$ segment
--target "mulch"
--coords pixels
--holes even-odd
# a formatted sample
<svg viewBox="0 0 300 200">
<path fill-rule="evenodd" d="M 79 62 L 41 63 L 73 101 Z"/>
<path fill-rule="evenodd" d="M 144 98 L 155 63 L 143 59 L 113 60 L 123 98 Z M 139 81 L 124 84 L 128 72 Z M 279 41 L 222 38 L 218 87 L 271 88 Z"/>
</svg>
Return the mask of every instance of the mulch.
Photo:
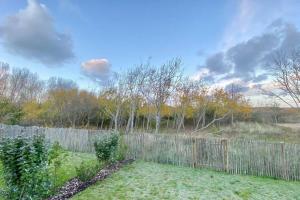
<svg viewBox="0 0 300 200">
<path fill-rule="evenodd" d="M 101 170 L 99 172 L 95 177 L 88 181 L 84 182 L 80 181 L 78 178 L 74 178 L 68 181 L 64 186 L 60 188 L 56 194 L 48 199 L 49 200 L 63 200 L 71 198 L 71 197 L 80 192 L 84 190 L 88 187 L 94 184 L 98 181 L 104 180 L 106 178 L 112 174 L 120 169 L 124 165 L 132 163 L 135 160 L 131 159 L 127 159 L 129 160 L 124 160 L 107 166 Z"/>
</svg>

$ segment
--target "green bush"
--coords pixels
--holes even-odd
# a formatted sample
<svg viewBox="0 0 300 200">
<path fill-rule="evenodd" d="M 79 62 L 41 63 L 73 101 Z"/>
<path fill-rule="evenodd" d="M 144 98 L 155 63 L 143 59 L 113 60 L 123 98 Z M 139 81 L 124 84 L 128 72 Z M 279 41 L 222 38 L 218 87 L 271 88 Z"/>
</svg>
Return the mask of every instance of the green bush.
<svg viewBox="0 0 300 200">
<path fill-rule="evenodd" d="M 99 163 L 95 162 L 82 162 L 79 167 L 76 167 L 76 171 L 77 177 L 80 180 L 84 182 L 89 180 L 93 178 L 99 171 L 101 169 L 101 165 Z"/>
<path fill-rule="evenodd" d="M 5 182 L 7 187 L 7 190 L 5 194 L 7 199 L 41 199 L 45 197 L 49 194 L 51 186 L 51 182 L 49 177 L 48 168 L 48 150 L 44 140 L 44 136 L 35 136 L 31 139 L 27 138 L 19 137 L 12 139 L 4 139 L 0 144 L 0 159 L 3 165 L 3 169 Z"/>
<path fill-rule="evenodd" d="M 19 123 L 24 113 L 22 111 L 19 107 L 12 103 L 7 99 L 5 98 L 1 98 L 0 96 L 0 122 L 6 124 L 14 125 Z"/>
<path fill-rule="evenodd" d="M 103 137 L 94 143 L 94 146 L 97 158 L 99 162 L 107 162 L 114 159 L 118 146 L 119 139 L 119 135 L 117 134 L 111 134 L 113 135 Z"/>
<path fill-rule="evenodd" d="M 51 147 L 51 148 L 49 152 L 48 159 L 48 163 L 51 167 L 52 170 L 53 168 L 53 174 L 52 178 L 54 187 L 55 189 L 57 185 L 57 172 L 58 170 L 61 166 L 64 159 L 68 156 L 67 152 L 63 149 L 59 143 L 59 142 L 56 141 Z"/>
<path fill-rule="evenodd" d="M 120 136 L 118 141 L 118 145 L 116 153 L 116 159 L 119 160 L 123 160 L 127 157 L 126 156 L 128 150 L 128 147 L 125 142 L 124 139 L 124 137 Z"/>
</svg>

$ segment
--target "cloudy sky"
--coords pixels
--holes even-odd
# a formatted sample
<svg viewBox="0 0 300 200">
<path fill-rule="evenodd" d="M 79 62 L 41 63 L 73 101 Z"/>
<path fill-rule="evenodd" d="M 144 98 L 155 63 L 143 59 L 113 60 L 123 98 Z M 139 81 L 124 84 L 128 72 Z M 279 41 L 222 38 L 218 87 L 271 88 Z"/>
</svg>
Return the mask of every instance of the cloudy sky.
<svg viewBox="0 0 300 200">
<path fill-rule="evenodd" d="M 184 73 L 194 79 L 202 78 L 217 87 L 224 87 L 233 82 L 243 85 L 242 91 L 253 99 L 257 98 L 257 91 L 253 89 L 255 85 L 266 85 L 271 80 L 268 69 L 270 58 L 276 50 L 290 48 L 300 43 L 300 0 L 294 0 L 196 0 L 192 1 L 166 0 L 162 1 L 138 0 L 115 1 L 107 0 L 91 0 L 87 1 L 75 0 L 0 0 L 0 61 L 8 62 L 13 67 L 26 67 L 39 74 L 41 78 L 46 79 L 52 76 L 59 76 L 77 81 L 82 88 L 94 88 L 96 82 L 103 81 L 114 71 L 121 71 L 146 61 L 150 58 L 152 64 L 158 65 L 175 57 L 180 57 L 183 61 Z"/>
</svg>

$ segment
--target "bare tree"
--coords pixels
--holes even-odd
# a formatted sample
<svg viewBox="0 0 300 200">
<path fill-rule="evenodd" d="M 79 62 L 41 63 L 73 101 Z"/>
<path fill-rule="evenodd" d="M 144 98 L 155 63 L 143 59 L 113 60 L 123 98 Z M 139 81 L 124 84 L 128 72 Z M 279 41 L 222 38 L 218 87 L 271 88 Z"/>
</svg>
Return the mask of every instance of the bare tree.
<svg viewBox="0 0 300 200">
<path fill-rule="evenodd" d="M 182 128 L 184 128 L 184 123 L 185 119 L 188 114 L 193 114 L 188 112 L 188 107 L 196 106 L 195 105 L 195 100 L 198 96 L 201 91 L 202 91 L 202 87 L 203 85 L 201 80 L 197 81 L 191 80 L 187 77 L 184 78 L 184 79 L 177 84 L 176 91 L 174 97 L 174 99 L 176 103 L 178 108 L 177 111 L 177 131 L 178 131 Z"/>
<path fill-rule="evenodd" d="M 240 97 L 241 85 L 240 85 L 236 83 L 233 83 L 229 85 L 229 89 L 228 87 L 227 90 L 231 99 L 233 102 L 238 100 Z M 231 109 L 230 113 L 231 117 L 231 125 L 235 124 L 234 123 L 234 109 Z"/>
<path fill-rule="evenodd" d="M 48 79 L 47 85 L 48 91 L 51 91 L 63 89 L 66 90 L 77 89 L 78 87 L 76 83 L 77 82 L 75 82 L 71 80 L 65 79 L 58 77 L 52 77 Z"/>
<path fill-rule="evenodd" d="M 274 121 L 275 125 L 276 124 L 278 123 L 278 119 L 280 115 L 280 106 L 278 102 L 274 101 L 270 106 L 271 113 L 273 117 Z"/>
<path fill-rule="evenodd" d="M 76 83 L 74 81 L 56 77 L 52 77 L 48 80 L 47 85 L 48 99 L 51 103 L 52 107 L 51 107 L 49 112 L 53 114 L 53 116 L 51 116 L 52 120 L 51 124 L 55 124 L 59 126 L 65 126 L 67 121 L 71 126 L 75 127 L 76 121 L 78 121 L 78 109 L 79 105 L 76 103 L 79 103 L 78 91 L 78 87 Z"/>
<path fill-rule="evenodd" d="M 166 103 L 172 93 L 176 87 L 174 87 L 180 79 L 179 71 L 181 64 L 181 59 L 174 59 L 158 68 L 150 68 L 147 73 L 147 77 L 144 82 L 143 93 L 148 100 L 155 106 L 156 112 L 155 121 L 156 119 L 155 133 L 159 132 L 161 120 L 161 109 L 163 104 Z"/>
<path fill-rule="evenodd" d="M 280 51 L 276 52 L 273 56 L 272 68 L 274 79 L 275 86 L 277 86 L 281 91 L 279 94 L 274 91 L 264 91 L 271 96 L 275 96 L 283 102 L 291 107 L 299 108 L 300 102 L 300 49 L 294 49 L 290 51 Z M 287 97 L 293 101 L 291 103 Z"/>
<path fill-rule="evenodd" d="M 37 74 L 30 73 L 27 78 L 26 84 L 24 88 L 23 92 L 21 92 L 21 97 L 22 101 L 31 101 L 35 100 L 39 102 L 41 101 L 42 96 L 44 89 L 44 81 L 40 80 Z"/>
<path fill-rule="evenodd" d="M 130 132 L 131 133 L 133 132 L 135 115 L 138 105 L 139 99 L 140 101 L 141 91 L 142 85 L 147 76 L 147 71 L 148 65 L 141 64 L 141 65 L 129 70 L 126 75 L 125 79 L 126 89 L 128 90 L 127 95 L 130 103 L 129 116 L 129 117 L 126 128 L 126 133 Z"/>
<path fill-rule="evenodd" d="M 21 69 L 15 67 L 12 71 L 11 75 L 9 77 L 9 85 L 8 96 L 11 102 L 20 103 L 27 102 L 25 101 L 37 100 L 40 96 L 43 90 L 44 85 L 43 81 L 41 81 L 36 73 L 33 73 L 29 71 L 29 70 L 25 68 Z"/>
<path fill-rule="evenodd" d="M 104 106 L 107 113 L 111 116 L 114 122 L 114 129 L 117 131 L 119 127 L 119 118 L 121 113 L 121 109 L 125 101 L 126 94 L 127 94 L 125 81 L 123 76 L 122 78 L 121 74 L 115 73 L 112 79 L 108 80 L 106 83 L 103 88 L 102 95 L 103 96 L 108 100 L 114 103 L 112 107 L 108 106 Z"/>
<path fill-rule="evenodd" d="M 7 91 L 8 86 L 9 72 L 9 64 L 1 62 L 0 63 L 0 98 L 1 96 L 3 97 Z"/>
</svg>

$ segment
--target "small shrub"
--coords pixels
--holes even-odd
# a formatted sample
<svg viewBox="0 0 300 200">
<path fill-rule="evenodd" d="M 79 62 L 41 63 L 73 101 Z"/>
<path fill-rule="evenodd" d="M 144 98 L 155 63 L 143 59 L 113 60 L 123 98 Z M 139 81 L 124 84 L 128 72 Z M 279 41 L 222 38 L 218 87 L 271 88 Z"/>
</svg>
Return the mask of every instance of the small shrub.
<svg viewBox="0 0 300 200">
<path fill-rule="evenodd" d="M 127 150 L 128 152 L 128 147 L 124 140 L 124 137 L 120 136 L 122 137 L 119 137 L 118 146 L 116 155 L 117 153 L 116 158 L 118 160 L 124 160 L 126 158 Z"/>
<path fill-rule="evenodd" d="M 76 167 L 76 172 L 77 176 L 81 181 L 85 182 L 93 178 L 98 172 L 101 168 L 101 165 L 99 163 L 91 162 L 82 162 L 79 167 Z"/>
<path fill-rule="evenodd" d="M 3 165 L 4 179 L 7 187 L 7 191 L 5 193 L 7 199 L 41 199 L 47 196 L 50 192 L 51 182 L 48 173 L 48 150 L 44 140 L 44 136 L 35 136 L 31 139 L 27 138 L 19 137 L 12 139 L 4 139 L 0 144 L 0 159 Z"/>
<path fill-rule="evenodd" d="M 114 157 L 118 147 L 119 135 L 117 134 L 111 134 L 113 135 L 103 137 L 94 143 L 94 146 L 97 158 L 99 162 L 106 162 L 110 161 Z"/>
<path fill-rule="evenodd" d="M 68 155 L 60 145 L 59 142 L 55 142 L 51 147 L 50 151 L 49 152 L 48 160 L 48 164 L 52 166 L 53 168 L 53 182 L 54 188 L 56 188 L 57 182 L 57 172 L 58 170 L 61 166 L 63 161 L 67 156 Z"/>
</svg>

